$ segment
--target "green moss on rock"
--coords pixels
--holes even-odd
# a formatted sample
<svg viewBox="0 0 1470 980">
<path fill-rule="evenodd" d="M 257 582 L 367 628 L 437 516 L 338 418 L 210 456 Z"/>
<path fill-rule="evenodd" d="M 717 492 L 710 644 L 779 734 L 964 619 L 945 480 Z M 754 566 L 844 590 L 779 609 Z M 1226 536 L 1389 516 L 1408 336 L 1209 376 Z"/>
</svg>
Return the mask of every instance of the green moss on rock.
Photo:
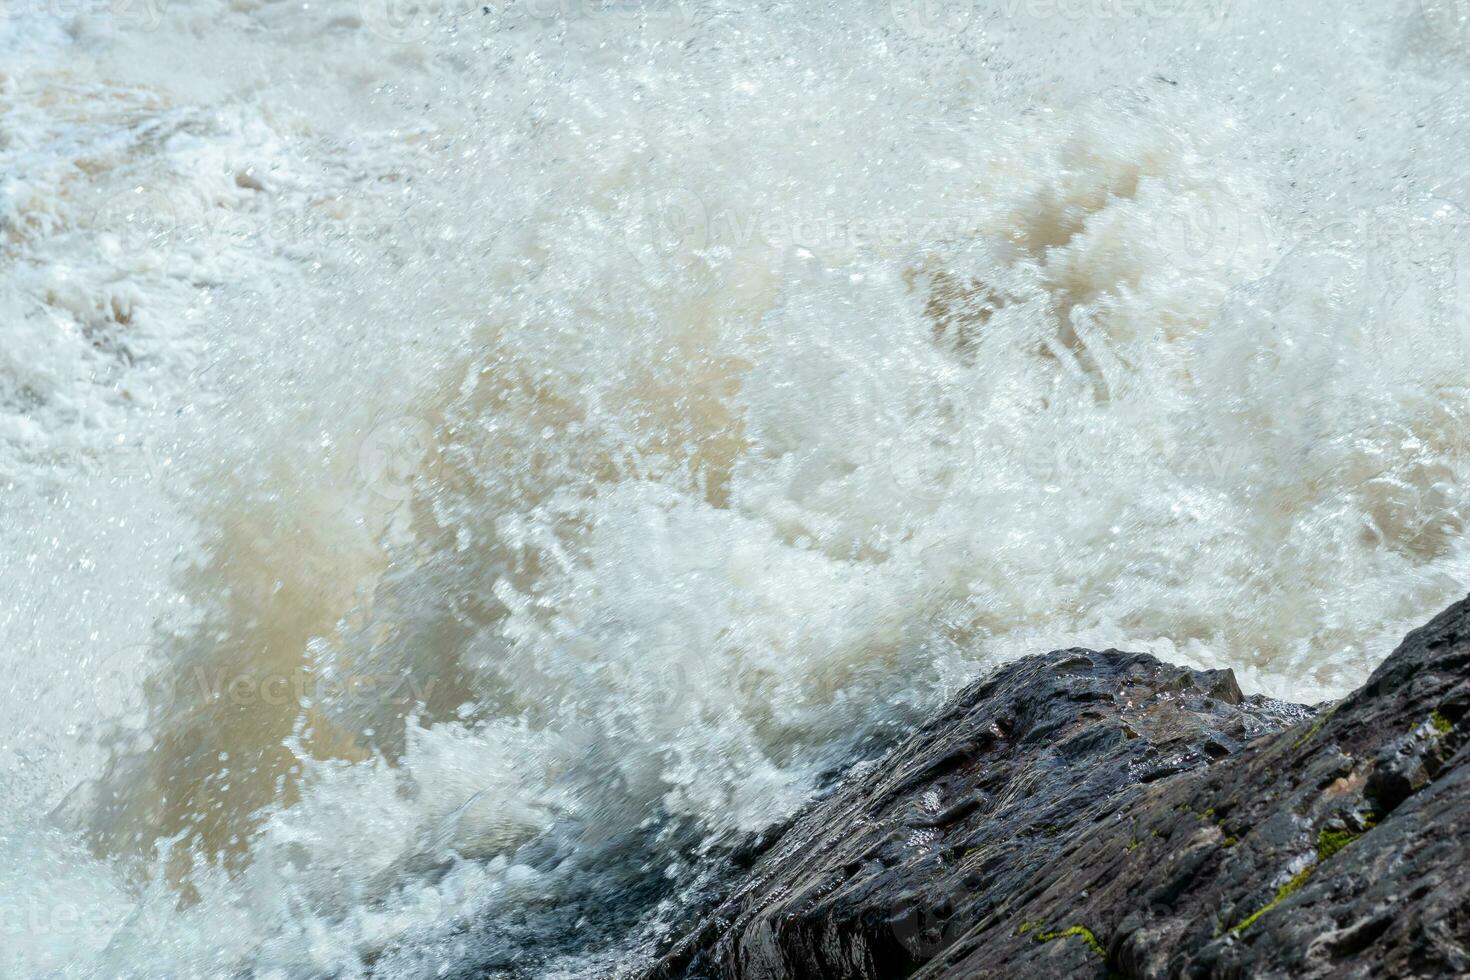
<svg viewBox="0 0 1470 980">
<path fill-rule="evenodd" d="M 1231 930 L 1237 934 L 1242 933 L 1261 917 L 1269 912 L 1304 885 L 1316 868 L 1315 864 L 1306 868 L 1294 876 L 1286 883 L 1280 887 L 1271 902 L 1256 911 Z"/>
<path fill-rule="evenodd" d="M 1333 714 L 1335 708 L 1324 711 L 1322 714 L 1312 725 L 1301 738 L 1296 741 L 1293 745 L 1293 749 L 1302 747 L 1316 735 L 1323 727 Z"/>
<path fill-rule="evenodd" d="M 1319 833 L 1317 841 L 1317 854 L 1319 863 L 1327 860 L 1358 837 L 1360 834 L 1346 830 L 1337 831 L 1324 829 Z"/>
<path fill-rule="evenodd" d="M 1091 930 L 1081 925 L 1074 925 L 1066 929 L 1048 933 L 1039 933 L 1034 937 L 1036 942 L 1047 942 L 1057 939 L 1076 937 L 1083 939 L 1092 951 L 1101 958 L 1106 959 L 1106 949 Z"/>
</svg>

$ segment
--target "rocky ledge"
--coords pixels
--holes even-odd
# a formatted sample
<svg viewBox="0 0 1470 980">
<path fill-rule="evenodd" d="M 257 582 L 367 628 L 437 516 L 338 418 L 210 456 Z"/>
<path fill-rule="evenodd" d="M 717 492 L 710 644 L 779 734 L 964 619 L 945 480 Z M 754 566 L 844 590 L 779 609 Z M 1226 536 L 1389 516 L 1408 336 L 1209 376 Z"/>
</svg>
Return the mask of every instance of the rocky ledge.
<svg viewBox="0 0 1470 980">
<path fill-rule="evenodd" d="M 1070 649 L 1014 662 L 965 690 L 937 718 L 878 763 L 852 772 L 833 795 L 811 808 L 759 859 L 736 891 L 648 972 L 647 978 L 1255 977 L 1417 977 L 1470 975 L 1470 748 L 1470 604 L 1467 599 L 1408 636 L 1361 688 L 1336 705 L 1309 708 L 1242 695 L 1230 671 L 1192 672 L 1140 654 Z"/>
</svg>

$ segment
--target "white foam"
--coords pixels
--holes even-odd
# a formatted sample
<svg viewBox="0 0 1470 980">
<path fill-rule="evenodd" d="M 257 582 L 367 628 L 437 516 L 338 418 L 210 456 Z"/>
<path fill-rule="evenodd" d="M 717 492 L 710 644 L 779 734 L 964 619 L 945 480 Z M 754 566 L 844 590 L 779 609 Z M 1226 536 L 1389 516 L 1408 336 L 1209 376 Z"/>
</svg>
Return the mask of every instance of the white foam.
<svg viewBox="0 0 1470 980">
<path fill-rule="evenodd" d="M 912 722 L 990 664 L 1061 645 L 1126 646 L 1202 667 L 1233 666 L 1246 689 L 1315 701 L 1358 684 L 1397 636 L 1466 590 L 1466 236 L 1457 183 L 1466 146 L 1451 93 L 1463 77 L 1463 40 L 1411 10 L 1231 2 L 1204 19 L 1165 7 L 962 7 L 765 5 L 430 5 L 407 19 L 377 4 L 176 3 L 15 9 L 0 24 L 7 114 L 0 429 L 7 697 L 2 855 L 12 973 L 78 976 L 428 976 L 442 965 L 595 950 L 627 932 L 650 879 L 698 888 L 701 850 L 789 816 L 829 769 Z M 610 952 L 537 970 L 606 970 Z"/>
</svg>

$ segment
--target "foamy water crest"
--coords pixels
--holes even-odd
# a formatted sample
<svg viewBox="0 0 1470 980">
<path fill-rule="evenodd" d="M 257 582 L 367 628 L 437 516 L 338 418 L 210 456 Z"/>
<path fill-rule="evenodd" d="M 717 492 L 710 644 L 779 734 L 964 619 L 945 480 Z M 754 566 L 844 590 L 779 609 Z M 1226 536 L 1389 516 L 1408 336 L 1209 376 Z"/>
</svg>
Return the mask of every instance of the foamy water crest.
<svg viewBox="0 0 1470 980">
<path fill-rule="evenodd" d="M 731 856 L 995 663 L 1068 644 L 1140 648 L 1189 665 L 1234 667 L 1245 688 L 1314 702 L 1360 683 L 1400 633 L 1466 590 L 1470 460 L 1470 203 L 1463 182 L 1466 39 L 1455 3 L 1279 9 L 1268 3 L 715 3 L 171 3 L 7 6 L 3 24 L 5 343 L 0 345 L 0 484 L 5 487 L 3 629 L 8 674 L 0 917 L 6 976 L 422 977 L 478 968 L 525 976 L 607 975 L 636 960 L 721 880 Z"/>
</svg>

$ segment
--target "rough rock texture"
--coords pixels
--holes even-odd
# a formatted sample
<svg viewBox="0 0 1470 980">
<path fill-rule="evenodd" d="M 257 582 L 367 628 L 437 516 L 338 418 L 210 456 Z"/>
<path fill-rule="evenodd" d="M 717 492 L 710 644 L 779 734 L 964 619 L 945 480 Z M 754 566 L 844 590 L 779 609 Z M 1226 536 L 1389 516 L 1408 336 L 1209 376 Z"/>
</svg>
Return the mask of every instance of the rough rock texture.
<svg viewBox="0 0 1470 980">
<path fill-rule="evenodd" d="M 1331 708 L 1312 709 L 1241 696 L 1231 673 L 1187 671 L 1139 654 L 1068 650 L 1015 662 L 964 691 L 932 722 L 877 765 L 851 774 L 836 794 L 811 809 L 758 861 L 741 888 L 649 972 L 649 978 L 1256 977 L 1470 976 L 1470 747 L 1470 606 L 1467 599 L 1410 635 L 1359 690 Z"/>
</svg>

